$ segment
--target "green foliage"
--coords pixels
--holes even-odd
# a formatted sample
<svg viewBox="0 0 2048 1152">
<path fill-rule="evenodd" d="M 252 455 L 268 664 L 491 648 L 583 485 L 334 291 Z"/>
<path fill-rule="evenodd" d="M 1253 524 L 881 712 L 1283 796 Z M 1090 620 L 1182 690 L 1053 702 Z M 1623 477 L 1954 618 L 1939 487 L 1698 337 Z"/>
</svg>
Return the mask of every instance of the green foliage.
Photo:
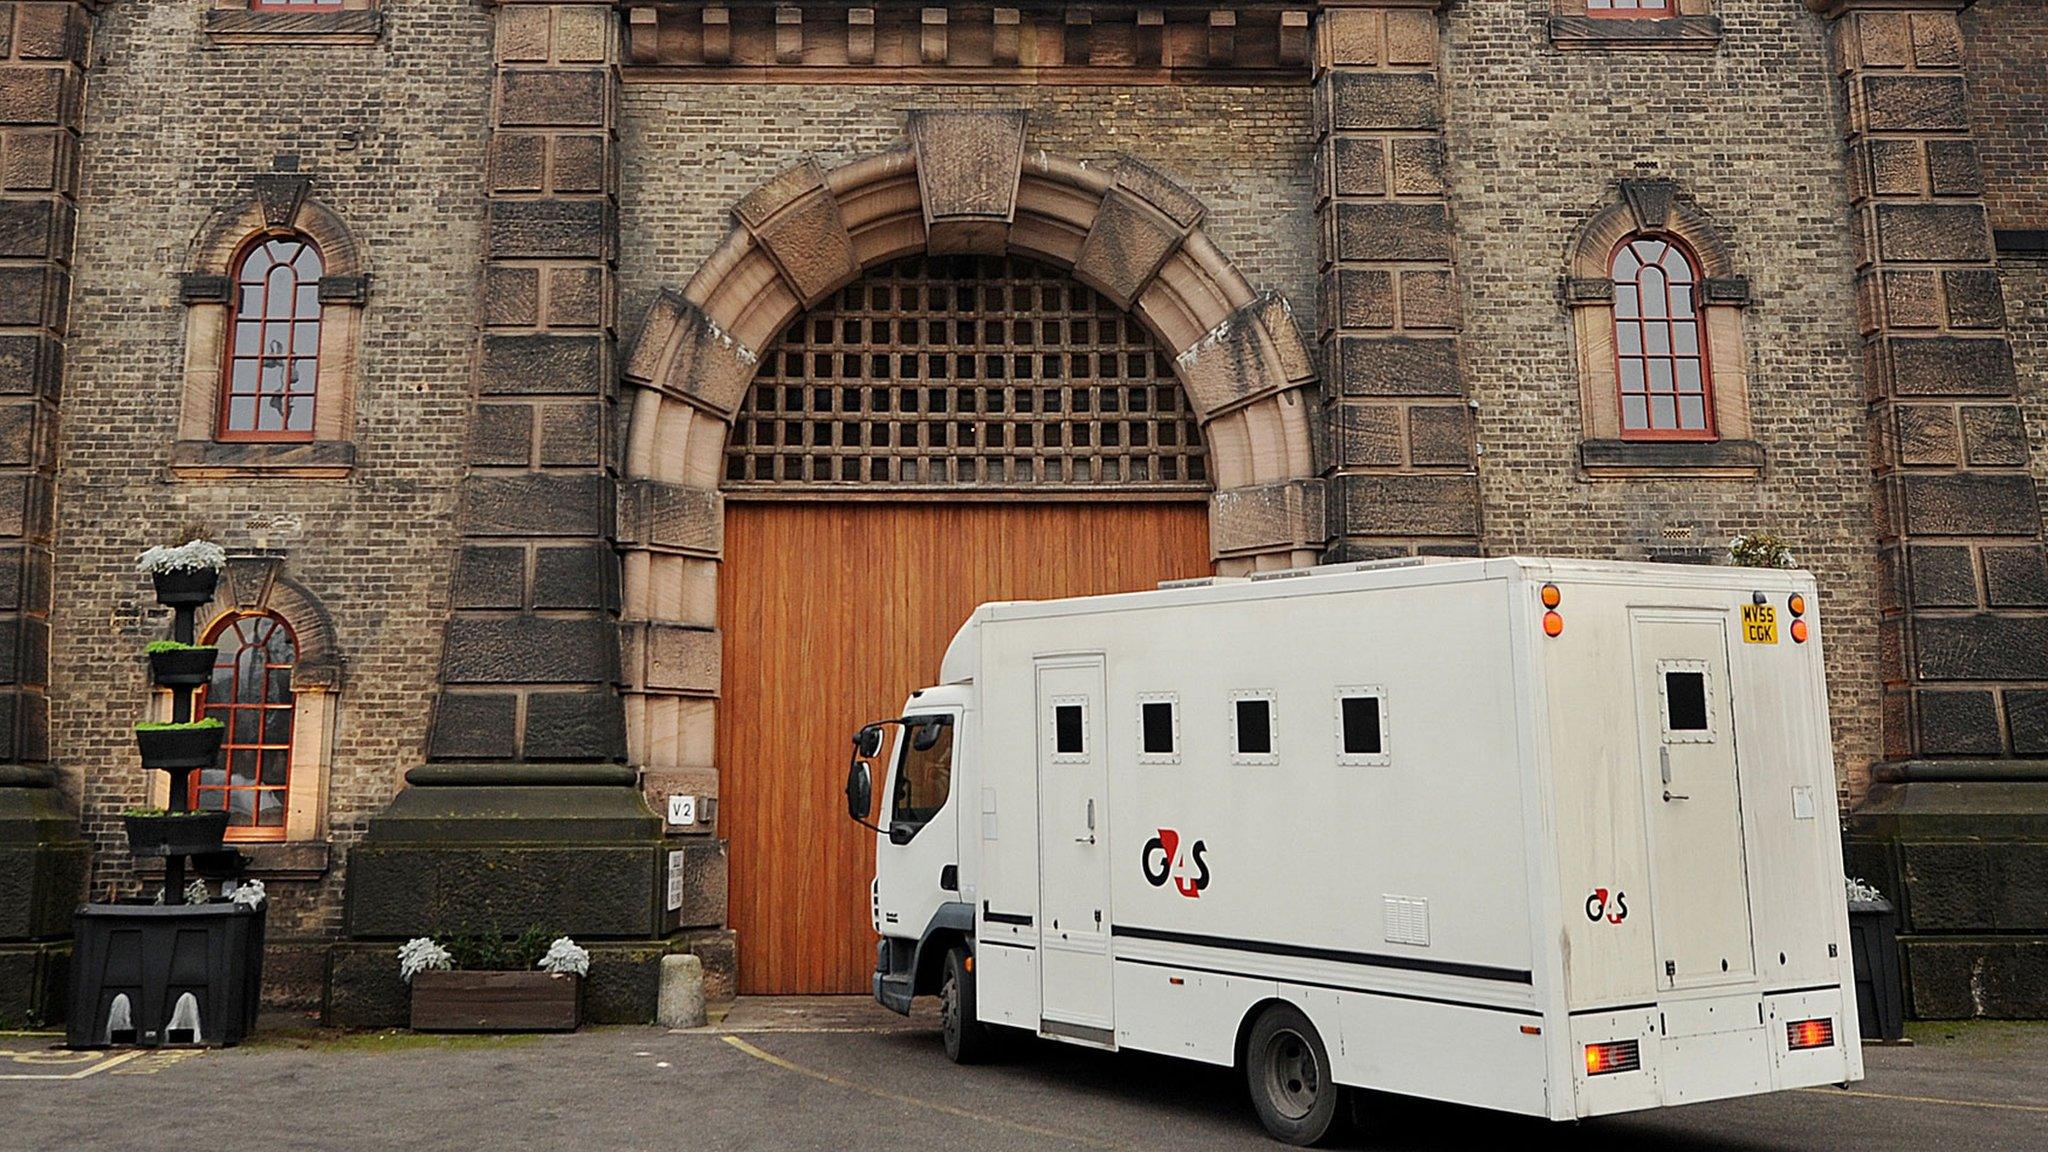
<svg viewBox="0 0 2048 1152">
<path fill-rule="evenodd" d="M 171 811 L 158 807 L 131 807 L 122 811 L 123 816 L 150 818 L 159 817 L 195 817 L 216 815 L 219 809 L 197 809 L 177 811 Z"/>
<path fill-rule="evenodd" d="M 537 923 L 530 925 L 517 936 L 508 938 L 496 932 L 435 937 L 451 954 L 455 969 L 474 971 L 524 971 L 533 969 L 558 933 L 553 933 Z"/>
<path fill-rule="evenodd" d="M 1788 543 L 1773 533 L 1759 531 L 1737 536 L 1730 542 L 1729 553 L 1732 563 L 1737 566 L 1755 568 L 1784 569 L 1796 566 Z"/>
<path fill-rule="evenodd" d="M 151 642 L 145 648 L 146 654 L 155 654 L 160 652 L 181 651 L 214 651 L 214 645 L 186 644 L 173 640 L 164 639 Z"/>
<path fill-rule="evenodd" d="M 171 731 L 194 730 L 213 728 L 223 728 L 224 724 L 218 717 L 209 717 L 183 723 L 171 722 L 139 722 L 134 725 L 134 730 L 138 732 L 151 731 Z"/>
</svg>

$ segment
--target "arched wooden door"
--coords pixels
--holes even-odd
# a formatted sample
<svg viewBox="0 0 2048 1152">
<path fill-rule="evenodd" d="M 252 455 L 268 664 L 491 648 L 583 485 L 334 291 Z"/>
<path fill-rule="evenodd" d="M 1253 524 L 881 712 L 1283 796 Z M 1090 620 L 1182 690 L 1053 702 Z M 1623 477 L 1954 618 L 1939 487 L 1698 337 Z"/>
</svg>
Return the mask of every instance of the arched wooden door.
<svg viewBox="0 0 2048 1152">
<path fill-rule="evenodd" d="M 935 682 L 946 644 L 978 603 L 1134 590 L 1210 571 L 1204 448 L 1169 368 L 1138 324 L 1056 270 L 1015 258 L 914 259 L 881 268 L 799 319 L 768 353 L 733 432 L 728 460 L 724 564 L 719 585 L 724 657 L 716 758 L 721 767 L 720 826 L 730 842 L 729 921 L 737 933 L 742 993 L 865 992 L 875 953 L 868 908 L 874 836 L 846 819 L 841 792 L 851 733 L 863 722 L 896 714 L 910 690 Z"/>
</svg>

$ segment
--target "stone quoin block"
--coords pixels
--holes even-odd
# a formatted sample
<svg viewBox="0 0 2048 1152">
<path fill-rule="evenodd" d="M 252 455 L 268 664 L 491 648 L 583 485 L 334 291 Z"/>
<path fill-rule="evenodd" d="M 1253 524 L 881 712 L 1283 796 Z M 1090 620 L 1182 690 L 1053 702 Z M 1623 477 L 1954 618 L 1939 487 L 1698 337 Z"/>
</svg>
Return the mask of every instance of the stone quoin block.
<svg viewBox="0 0 2048 1152">
<path fill-rule="evenodd" d="M 1955 692 L 1924 691 L 1916 693 L 1920 747 L 1926 754 L 1997 755 L 2003 747 L 1994 697 L 1990 691 Z"/>
<path fill-rule="evenodd" d="M 1458 369 L 1456 340 L 1449 338 L 1381 337 L 1337 337 L 1335 365 L 1338 386 L 1343 395 L 1380 396 L 1461 396 L 1465 387 Z"/>
<path fill-rule="evenodd" d="M 534 553 L 533 606 L 540 609 L 613 609 L 617 607 L 619 583 L 619 557 L 614 550 L 602 544 L 561 547 L 539 547 Z"/>
<path fill-rule="evenodd" d="M 738 408 L 758 367 L 758 354 L 722 330 L 699 308 L 673 293 L 663 293 L 627 361 L 626 376 L 693 402 L 728 417 Z"/>
<path fill-rule="evenodd" d="M 1981 195 L 1984 189 L 1982 171 L 1975 143 L 1967 139 L 1937 139 L 1925 141 L 1930 189 L 1935 195 L 1952 196 Z"/>
<path fill-rule="evenodd" d="M 1419 474 L 1367 475 L 1340 475 L 1333 479 L 1344 535 L 1401 536 L 1467 536 L 1476 535 L 1479 504 L 1475 477 Z"/>
<path fill-rule="evenodd" d="M 2002 290 L 1997 271 L 1989 268 L 1948 269 L 1941 272 L 1950 325 L 1960 328 L 2000 328 L 2006 321 Z"/>
<path fill-rule="evenodd" d="M 66 123 L 71 117 L 74 89 L 66 70 L 58 67 L 42 68 L 8 67 L 0 69 L 0 125 L 57 125 Z"/>
<path fill-rule="evenodd" d="M 1447 208 L 1441 203 L 1374 202 L 1343 202 L 1336 205 L 1337 239 L 1336 255 L 1339 260 L 1414 261 L 1448 261 L 1452 256 Z"/>
<path fill-rule="evenodd" d="M 1403 433 L 1403 409 L 1400 405 L 1344 403 L 1335 409 L 1336 463 L 1341 467 L 1398 467 L 1406 461 Z"/>
<path fill-rule="evenodd" d="M 533 692 L 527 696 L 522 758 L 532 760 L 620 762 L 625 759 L 625 734 L 623 704 L 614 692 L 613 691 Z"/>
<path fill-rule="evenodd" d="M 1472 464 L 1473 440 L 1470 410 L 1463 404 L 1417 405 L 1408 409 L 1410 462 L 1418 466 L 1441 466 L 1468 467 Z"/>
<path fill-rule="evenodd" d="M 1970 549 L 1962 546 L 1912 545 L 1907 549 L 1912 578 L 1910 582 L 1912 602 L 1917 607 L 1971 607 L 1978 603 L 1977 582 Z"/>
<path fill-rule="evenodd" d="M 2008 689 L 2003 692 L 2009 732 L 2014 753 L 2023 756 L 2037 756 L 2048 755 L 2048 691 L 2036 690 Z"/>
<path fill-rule="evenodd" d="M 1326 113 L 1331 130 L 1409 129 L 1413 130 L 1437 128 L 1441 122 L 1440 100 L 1436 76 L 1430 73 L 1397 73 L 1342 70 L 1330 73 L 1325 80 L 1329 106 Z"/>
<path fill-rule="evenodd" d="M 60 211 L 60 203 L 49 200 L 0 200 L 0 258 L 62 258 L 70 231 L 68 211 Z"/>
<path fill-rule="evenodd" d="M 500 124 L 507 127 L 604 127 L 607 121 L 608 72 L 594 69 L 550 70 L 517 69 L 501 72 Z"/>
<path fill-rule="evenodd" d="M 531 461 L 533 447 L 534 409 L 528 404 L 478 404 L 472 414 L 469 459 L 472 464 L 495 465 L 525 465 Z"/>
<path fill-rule="evenodd" d="M 1905 464 L 1954 464 L 1958 462 L 1959 450 L 1958 434 L 1952 410 L 1946 405 L 1897 405 L 1892 410 L 1896 423 L 1899 462 Z"/>
<path fill-rule="evenodd" d="M 1914 657 L 1920 679 L 1932 681 L 1959 680 L 2048 680 L 2048 618 L 1985 613 L 1963 616 L 1917 615 L 1913 622 Z"/>
<path fill-rule="evenodd" d="M 1982 549 L 1988 603 L 1995 607 L 2031 607 L 2048 606 L 2048 556 L 2039 544 L 2019 547 L 1989 547 Z"/>
<path fill-rule="evenodd" d="M 1983 206 L 1977 203 L 1941 204 L 1907 204 L 1879 203 L 1872 208 L 1880 254 L 1887 261 L 1939 261 L 1981 263 L 1991 260 L 1990 233 Z"/>
<path fill-rule="evenodd" d="M 2025 425 L 2020 408 L 2014 404 L 1964 405 L 1960 410 L 1965 462 L 1973 466 L 2020 466 L 2027 463 L 2029 455 Z"/>
<path fill-rule="evenodd" d="M 527 548 L 515 546 L 471 546 L 459 549 L 453 588 L 453 606 L 460 609 L 519 608 L 525 606 L 526 559 Z"/>
<path fill-rule="evenodd" d="M 617 625 L 604 618 L 488 617 L 456 615 L 448 624 L 443 663 L 443 678 L 450 684 L 534 683 L 616 683 L 619 678 L 619 651 Z"/>
<path fill-rule="evenodd" d="M 600 467 L 606 462 L 608 421 L 612 409 L 606 401 L 599 399 L 551 403 L 540 406 L 539 448 L 541 465 L 551 467 L 575 466 Z"/>
<path fill-rule="evenodd" d="M 1026 114 L 1022 109 L 963 111 L 912 110 L 906 130 L 917 157 L 917 173 L 927 231 L 927 248 L 934 253 L 1001 253 L 1015 214 L 1017 188 L 1023 162 Z"/>
<path fill-rule="evenodd" d="M 1904 74 L 1876 74 L 1859 76 L 1857 83 L 1857 99 L 1852 102 L 1852 112 L 1860 111 L 1861 127 L 1867 131 L 1965 132 L 1970 128 L 1963 77 Z"/>
<path fill-rule="evenodd" d="M 1218 556 L 1276 551 L 1315 546 L 1327 537 L 1323 482 L 1312 480 L 1300 480 L 1220 490 L 1211 497 L 1210 514 L 1212 548 Z"/>
<path fill-rule="evenodd" d="M 600 475 L 535 474 L 521 475 L 472 475 L 462 483 L 461 527 L 466 536 L 606 536 L 611 524 L 613 493 L 609 479 Z"/>
<path fill-rule="evenodd" d="M 1205 419 L 1264 395 L 1307 384 L 1315 379 L 1314 364 L 1285 299 L 1269 292 L 1241 308 L 1176 358 L 1193 408 Z"/>
<path fill-rule="evenodd" d="M 482 339 L 478 377 L 479 391 L 486 396 L 549 394 L 601 394 L 607 389 L 606 342 L 601 334 L 485 334 Z"/>
<path fill-rule="evenodd" d="M 1892 337 L 1885 342 L 1890 359 L 1893 392 L 1900 396 L 2011 395 L 2015 389 L 2014 362 L 2010 343 L 2002 337 L 1925 337 Z"/>
<path fill-rule="evenodd" d="M 428 752 L 433 759 L 511 759 L 516 753 L 518 697 L 510 693 L 470 693 L 444 692 L 439 695 L 432 723 Z"/>
<path fill-rule="evenodd" d="M 1908 536 L 2007 535 L 2037 535 L 2042 528 L 2032 480 L 2024 474 L 1986 473 L 1957 473 L 1953 474 L 1909 474 L 1896 478 L 1898 498 L 1903 502 L 1904 526 Z"/>
<path fill-rule="evenodd" d="M 488 207 L 487 233 L 488 255 L 493 258 L 570 258 L 600 260 L 608 257 L 613 229 L 613 213 L 608 201 L 597 199 L 570 200 L 492 201 Z"/>
</svg>

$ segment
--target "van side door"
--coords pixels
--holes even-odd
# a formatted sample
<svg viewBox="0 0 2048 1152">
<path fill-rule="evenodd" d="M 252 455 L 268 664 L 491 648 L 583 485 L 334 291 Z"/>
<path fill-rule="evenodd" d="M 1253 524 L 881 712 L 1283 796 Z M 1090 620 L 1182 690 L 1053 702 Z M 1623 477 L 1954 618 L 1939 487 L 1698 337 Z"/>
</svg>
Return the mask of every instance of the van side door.
<svg viewBox="0 0 2048 1152">
<path fill-rule="evenodd" d="M 1042 1032 L 1106 1045 L 1113 1043 L 1109 903 L 1111 846 L 1109 841 L 1103 659 L 1099 654 L 1039 658 L 1036 662 L 1037 770 L 1039 800 L 1040 872 L 1039 922 Z"/>
</svg>

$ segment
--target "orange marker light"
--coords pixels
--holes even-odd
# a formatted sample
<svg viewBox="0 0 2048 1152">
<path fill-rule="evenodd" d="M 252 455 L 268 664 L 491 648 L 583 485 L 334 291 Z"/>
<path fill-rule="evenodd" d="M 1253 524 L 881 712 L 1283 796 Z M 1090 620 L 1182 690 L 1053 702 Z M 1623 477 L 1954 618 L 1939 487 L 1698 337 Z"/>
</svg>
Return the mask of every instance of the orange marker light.
<svg viewBox="0 0 2048 1152">
<path fill-rule="evenodd" d="M 1638 1070 L 1641 1066 L 1638 1041 L 1628 1040 L 1587 1045 L 1584 1049 L 1588 1076 Z"/>
<path fill-rule="evenodd" d="M 1541 602 L 1546 609 L 1555 609 L 1561 602 L 1561 590 L 1554 584 L 1546 584 L 1541 587 L 1540 594 Z"/>
<path fill-rule="evenodd" d="M 1803 594 L 1793 593 L 1788 600 L 1788 609 L 1795 617 L 1803 615 L 1806 609 L 1806 603 Z"/>
<path fill-rule="evenodd" d="M 1555 611 L 1546 611 L 1542 619 L 1543 630 L 1546 635 L 1554 638 L 1562 634 L 1564 623 L 1561 615 Z"/>
<path fill-rule="evenodd" d="M 1832 1019 L 1823 1018 L 1791 1022 L 1787 1024 L 1788 1046 L 1791 1050 L 1804 1050 L 1832 1046 L 1834 1042 L 1834 1028 Z"/>
<path fill-rule="evenodd" d="M 1795 619 L 1790 626 L 1789 632 L 1794 642 L 1799 643 L 1805 643 L 1809 636 L 1809 629 L 1806 621 L 1802 619 Z"/>
</svg>

